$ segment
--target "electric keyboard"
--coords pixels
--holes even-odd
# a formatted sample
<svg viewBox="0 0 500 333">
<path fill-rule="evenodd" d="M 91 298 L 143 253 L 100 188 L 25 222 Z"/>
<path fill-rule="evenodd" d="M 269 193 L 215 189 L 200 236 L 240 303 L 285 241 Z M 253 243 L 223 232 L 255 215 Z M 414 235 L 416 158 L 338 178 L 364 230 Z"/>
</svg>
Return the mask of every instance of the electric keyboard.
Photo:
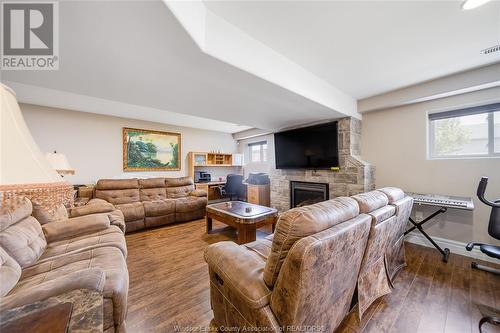
<svg viewBox="0 0 500 333">
<path fill-rule="evenodd" d="M 406 192 L 407 195 L 413 197 L 415 203 L 413 204 L 434 206 L 450 208 L 469 210 L 473 210 L 474 206 L 471 198 L 466 197 L 450 196 L 430 194 L 422 194 L 410 192 Z"/>
</svg>

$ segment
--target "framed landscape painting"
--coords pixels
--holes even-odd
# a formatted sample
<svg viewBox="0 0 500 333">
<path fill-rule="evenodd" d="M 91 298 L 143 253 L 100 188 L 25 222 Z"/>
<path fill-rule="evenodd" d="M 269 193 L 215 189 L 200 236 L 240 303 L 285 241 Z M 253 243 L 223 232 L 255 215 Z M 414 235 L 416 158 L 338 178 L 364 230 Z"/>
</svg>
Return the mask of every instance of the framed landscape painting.
<svg viewBox="0 0 500 333">
<path fill-rule="evenodd" d="M 181 168 L 181 134 L 132 128 L 123 128 L 123 171 L 179 171 Z"/>
</svg>

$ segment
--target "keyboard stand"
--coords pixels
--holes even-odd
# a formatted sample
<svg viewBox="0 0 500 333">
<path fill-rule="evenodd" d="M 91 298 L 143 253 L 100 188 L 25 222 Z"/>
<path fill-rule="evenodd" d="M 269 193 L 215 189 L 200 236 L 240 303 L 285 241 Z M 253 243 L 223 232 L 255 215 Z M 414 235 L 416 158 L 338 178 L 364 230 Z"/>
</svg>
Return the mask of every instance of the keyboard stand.
<svg viewBox="0 0 500 333">
<path fill-rule="evenodd" d="M 450 251 L 448 248 L 442 249 L 425 231 L 422 226 L 427 222 L 429 221 L 438 215 L 446 212 L 448 208 L 444 207 L 441 207 L 441 208 L 418 223 L 414 221 L 411 217 L 409 217 L 409 221 L 414 225 L 403 234 L 405 235 L 409 234 L 411 232 L 416 229 L 425 236 L 438 251 L 442 254 L 443 258 L 442 257 L 443 262 L 448 262 Z"/>
</svg>

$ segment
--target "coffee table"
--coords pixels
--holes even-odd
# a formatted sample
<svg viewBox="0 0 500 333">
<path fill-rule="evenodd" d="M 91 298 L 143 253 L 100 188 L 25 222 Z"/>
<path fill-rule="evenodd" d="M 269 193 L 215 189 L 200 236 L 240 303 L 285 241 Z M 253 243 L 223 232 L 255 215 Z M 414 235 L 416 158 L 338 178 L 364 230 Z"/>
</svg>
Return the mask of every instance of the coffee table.
<svg viewBox="0 0 500 333">
<path fill-rule="evenodd" d="M 273 231 L 277 219 L 278 213 L 276 209 L 240 201 L 228 201 L 230 202 L 225 202 L 208 205 L 206 208 L 206 221 L 207 233 L 212 233 L 212 219 L 222 222 L 236 229 L 237 229 L 237 243 L 240 244 L 248 243 L 256 240 L 256 229 L 266 225 L 272 225 Z"/>
</svg>

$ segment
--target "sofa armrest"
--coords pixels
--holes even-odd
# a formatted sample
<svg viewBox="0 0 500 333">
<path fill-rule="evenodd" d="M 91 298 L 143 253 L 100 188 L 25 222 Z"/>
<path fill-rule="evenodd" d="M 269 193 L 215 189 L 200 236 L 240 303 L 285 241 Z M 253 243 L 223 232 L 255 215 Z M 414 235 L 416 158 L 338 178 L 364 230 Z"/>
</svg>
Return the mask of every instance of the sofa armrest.
<svg viewBox="0 0 500 333">
<path fill-rule="evenodd" d="M 228 294 L 237 296 L 239 301 L 243 301 L 249 308 L 261 308 L 269 304 L 270 300 L 271 292 L 263 280 L 263 273 L 266 262 L 255 253 L 242 246 L 237 245 L 234 242 L 226 241 L 210 245 L 205 251 L 204 257 L 212 273 L 216 274 L 215 280 L 218 288 L 223 288 L 230 291 Z"/>
<path fill-rule="evenodd" d="M 86 205 L 78 207 L 71 208 L 69 211 L 69 218 L 77 217 L 94 214 L 103 213 L 107 213 L 116 210 L 112 204 L 101 199 L 91 199 Z"/>
<path fill-rule="evenodd" d="M 119 227 L 121 231 L 125 234 L 126 228 L 125 220 L 124 215 L 122 211 L 118 209 L 115 209 L 107 214 L 111 225 L 114 225 Z"/>
<path fill-rule="evenodd" d="M 202 197 L 207 197 L 207 192 L 203 190 L 195 190 L 191 192 L 190 191 L 189 196 Z"/>
<path fill-rule="evenodd" d="M 110 220 L 107 214 L 94 214 L 92 215 L 88 215 L 77 217 L 62 221 L 52 222 L 42 225 L 42 227 L 46 240 L 49 243 L 56 241 L 96 232 L 109 228 L 110 224 Z"/>
<path fill-rule="evenodd" d="M 99 269 L 85 269 L 87 270 L 76 271 L 69 274 L 58 277 L 52 280 L 47 281 L 31 288 L 26 288 L 2 298 L 0 304 L 0 311 L 2 311 L 29 304 L 36 302 L 77 289 L 83 289 L 94 290 L 102 293 L 105 282 L 105 274 L 103 270 Z"/>
</svg>

